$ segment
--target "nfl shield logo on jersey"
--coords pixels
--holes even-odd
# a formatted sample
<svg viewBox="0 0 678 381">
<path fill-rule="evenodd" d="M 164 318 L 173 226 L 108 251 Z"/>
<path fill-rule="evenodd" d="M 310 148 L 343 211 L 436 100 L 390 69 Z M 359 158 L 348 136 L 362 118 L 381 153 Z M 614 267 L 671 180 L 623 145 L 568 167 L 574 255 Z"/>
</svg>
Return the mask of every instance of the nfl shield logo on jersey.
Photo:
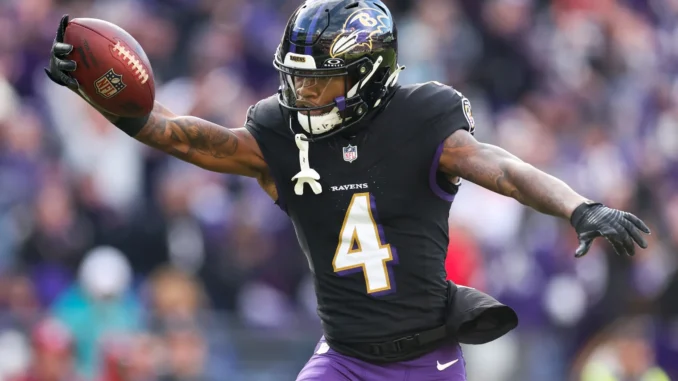
<svg viewBox="0 0 678 381">
<path fill-rule="evenodd" d="M 344 160 L 350 163 L 356 160 L 358 156 L 357 151 L 357 146 L 353 146 L 349 144 L 347 147 L 343 147 L 343 156 Z"/>
</svg>

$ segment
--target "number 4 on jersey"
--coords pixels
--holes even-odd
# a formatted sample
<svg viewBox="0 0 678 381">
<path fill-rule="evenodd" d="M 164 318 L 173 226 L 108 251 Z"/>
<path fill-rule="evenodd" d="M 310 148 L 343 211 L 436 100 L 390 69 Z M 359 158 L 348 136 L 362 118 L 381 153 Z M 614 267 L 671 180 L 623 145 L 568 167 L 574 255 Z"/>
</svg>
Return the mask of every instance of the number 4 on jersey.
<svg viewBox="0 0 678 381">
<path fill-rule="evenodd" d="M 333 261 L 334 271 L 340 275 L 344 275 L 362 270 L 364 274 L 367 288 L 367 294 L 373 294 L 391 290 L 392 282 L 387 266 L 388 262 L 394 261 L 393 254 L 390 245 L 383 242 L 379 232 L 379 228 L 374 218 L 372 210 L 373 205 L 369 193 L 354 194 L 347 210 L 339 237 L 339 241 Z"/>
</svg>

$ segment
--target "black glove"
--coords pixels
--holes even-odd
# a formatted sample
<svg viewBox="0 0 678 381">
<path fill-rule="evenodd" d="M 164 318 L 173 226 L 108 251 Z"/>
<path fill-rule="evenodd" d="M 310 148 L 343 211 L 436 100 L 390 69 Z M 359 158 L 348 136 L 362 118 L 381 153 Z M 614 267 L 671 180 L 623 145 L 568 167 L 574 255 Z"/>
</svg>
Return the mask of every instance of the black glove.
<svg viewBox="0 0 678 381">
<path fill-rule="evenodd" d="M 72 60 L 65 60 L 64 58 L 73 50 L 73 46 L 63 42 L 64 35 L 69 19 L 69 15 L 64 15 L 61 20 L 51 51 L 49 69 L 45 67 L 45 72 L 52 81 L 62 86 L 65 86 L 73 90 L 77 90 L 79 85 L 76 79 L 71 77 L 68 73 L 74 71 L 76 68 L 76 62 Z"/>
<path fill-rule="evenodd" d="M 576 258 L 584 256 L 588 251 L 595 237 L 605 237 L 611 244 L 618 255 L 626 254 L 632 257 L 635 253 L 634 241 L 642 248 L 647 248 L 648 244 L 640 232 L 650 234 L 650 229 L 638 218 L 632 214 L 607 207 L 599 203 L 583 203 L 575 209 L 571 217 L 571 223 L 577 232 L 580 244 L 575 253 Z"/>
</svg>

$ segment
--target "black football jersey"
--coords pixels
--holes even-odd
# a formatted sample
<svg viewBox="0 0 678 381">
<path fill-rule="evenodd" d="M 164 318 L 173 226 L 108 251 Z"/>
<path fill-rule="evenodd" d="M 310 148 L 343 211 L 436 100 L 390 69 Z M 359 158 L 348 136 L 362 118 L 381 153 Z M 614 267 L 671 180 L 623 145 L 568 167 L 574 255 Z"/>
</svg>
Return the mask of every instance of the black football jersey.
<svg viewBox="0 0 678 381">
<path fill-rule="evenodd" d="M 385 109 L 353 138 L 333 137 L 310 143 L 308 163 L 320 175 L 321 193 L 315 194 L 307 184 L 302 195 L 294 193 L 295 182 L 291 180 L 300 170 L 299 153 L 287 117 L 278 105 L 276 97 L 265 99 L 250 109 L 246 126 L 256 139 L 277 185 L 279 198 L 277 203 L 291 218 L 301 247 L 307 258 L 314 278 L 319 313 L 327 339 L 349 343 L 378 342 L 439 326 L 444 323 L 447 294 L 446 275 L 444 265 L 448 243 L 448 220 L 451 203 L 458 188 L 437 171 L 444 140 L 459 128 L 473 132 L 474 126 L 469 101 L 451 87 L 433 82 L 398 88 Z"/>
</svg>

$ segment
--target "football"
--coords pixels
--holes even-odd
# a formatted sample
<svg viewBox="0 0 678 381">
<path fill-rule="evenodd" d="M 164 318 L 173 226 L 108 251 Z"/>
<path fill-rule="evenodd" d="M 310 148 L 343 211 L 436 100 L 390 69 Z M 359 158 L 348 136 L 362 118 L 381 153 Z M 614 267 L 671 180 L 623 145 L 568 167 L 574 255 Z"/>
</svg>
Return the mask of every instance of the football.
<svg viewBox="0 0 678 381">
<path fill-rule="evenodd" d="M 76 70 L 70 74 L 79 82 L 81 94 L 94 104 L 105 111 L 123 117 L 143 117 L 152 111 L 155 98 L 155 87 L 153 74 L 148 58 L 138 42 L 126 31 L 114 24 L 103 20 L 90 18 L 75 18 L 68 23 L 64 36 L 64 42 L 73 45 L 73 49 L 66 58 L 76 61 Z"/>
</svg>

